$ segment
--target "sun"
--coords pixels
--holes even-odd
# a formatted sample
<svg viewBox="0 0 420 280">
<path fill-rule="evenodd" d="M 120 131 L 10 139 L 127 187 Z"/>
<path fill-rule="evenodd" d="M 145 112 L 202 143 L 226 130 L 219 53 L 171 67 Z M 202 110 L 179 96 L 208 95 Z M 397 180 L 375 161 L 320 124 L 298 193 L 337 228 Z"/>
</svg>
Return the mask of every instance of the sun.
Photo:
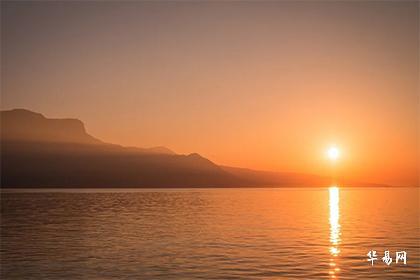
<svg viewBox="0 0 420 280">
<path fill-rule="evenodd" d="M 327 153 L 328 158 L 333 161 L 337 160 L 340 156 L 340 151 L 336 146 L 332 146 L 328 148 Z"/>
</svg>

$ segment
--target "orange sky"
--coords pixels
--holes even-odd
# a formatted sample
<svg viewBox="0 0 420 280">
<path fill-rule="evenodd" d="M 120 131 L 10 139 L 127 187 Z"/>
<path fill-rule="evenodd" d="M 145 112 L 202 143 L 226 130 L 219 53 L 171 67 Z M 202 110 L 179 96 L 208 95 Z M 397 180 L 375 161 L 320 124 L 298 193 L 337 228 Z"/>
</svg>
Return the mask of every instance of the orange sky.
<svg viewBox="0 0 420 280">
<path fill-rule="evenodd" d="M 83 120 L 92 135 L 109 142 L 142 147 L 164 145 L 179 153 L 197 152 L 219 164 L 280 171 L 291 171 L 330 174 L 330 165 L 325 156 L 325 150 L 332 143 L 342 148 L 342 157 L 335 166 L 341 176 L 365 181 L 403 185 L 419 185 L 419 116 L 418 69 L 419 11 L 417 2 L 352 2 L 206 3 L 134 2 L 130 3 L 102 2 L 43 2 L 1 3 L 1 81 L 1 109 L 25 108 L 40 112 L 49 117 L 75 117 Z"/>
</svg>

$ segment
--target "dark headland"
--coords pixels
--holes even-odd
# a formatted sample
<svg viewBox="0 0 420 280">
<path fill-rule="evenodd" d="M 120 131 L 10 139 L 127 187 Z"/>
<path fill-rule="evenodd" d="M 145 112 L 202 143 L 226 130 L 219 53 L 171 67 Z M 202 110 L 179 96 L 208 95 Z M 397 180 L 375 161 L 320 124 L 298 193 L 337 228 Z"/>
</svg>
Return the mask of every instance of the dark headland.
<svg viewBox="0 0 420 280">
<path fill-rule="evenodd" d="M 329 178 L 313 175 L 293 173 L 269 172 L 222 166 L 216 164 L 196 153 L 185 155 L 177 154 L 165 147 L 144 148 L 128 147 L 106 143 L 88 134 L 81 120 L 73 119 L 49 119 L 38 113 L 23 109 L 1 111 L 1 188 L 38 188 L 59 187 L 82 188 L 128 188 L 135 187 L 160 188 L 183 187 L 326 187 L 332 182 Z M 360 184 L 352 182 L 346 182 L 347 186 L 376 186 L 371 184 Z"/>
</svg>

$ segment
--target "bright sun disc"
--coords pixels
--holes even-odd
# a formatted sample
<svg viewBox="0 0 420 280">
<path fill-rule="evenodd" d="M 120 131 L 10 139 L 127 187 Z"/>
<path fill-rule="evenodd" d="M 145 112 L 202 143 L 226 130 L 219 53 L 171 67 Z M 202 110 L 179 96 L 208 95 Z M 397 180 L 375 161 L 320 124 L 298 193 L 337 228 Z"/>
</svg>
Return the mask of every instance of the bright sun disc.
<svg viewBox="0 0 420 280">
<path fill-rule="evenodd" d="M 338 148 L 336 147 L 330 147 L 327 152 L 328 158 L 332 159 L 330 160 L 335 160 L 339 158 L 340 154 L 340 152 Z"/>
</svg>

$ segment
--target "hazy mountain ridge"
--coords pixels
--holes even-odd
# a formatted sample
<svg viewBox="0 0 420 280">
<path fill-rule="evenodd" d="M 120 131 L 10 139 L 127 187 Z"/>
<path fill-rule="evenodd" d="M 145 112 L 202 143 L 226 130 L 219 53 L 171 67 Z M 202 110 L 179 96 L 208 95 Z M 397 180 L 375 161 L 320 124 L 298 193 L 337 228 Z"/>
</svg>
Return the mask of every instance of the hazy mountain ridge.
<svg viewBox="0 0 420 280">
<path fill-rule="evenodd" d="M 79 119 L 53 119 L 45 118 L 42 114 L 23 109 L 14 109 L 9 111 L 1 111 L 0 122 L 1 120 L 1 134 L 2 140 L 15 141 L 51 142 L 97 144 L 101 143 L 101 141 L 93 137 L 86 132 L 84 125 Z"/>
<path fill-rule="evenodd" d="M 49 119 L 40 114 L 22 109 L 1 112 L 1 182 L 2 187 L 148 187 L 214 187 L 231 185 L 238 183 L 238 179 L 210 161 L 197 154 L 179 155 L 164 147 L 145 148 L 127 147 L 103 142 L 89 135 L 86 131 L 82 122 L 75 119 Z"/>
<path fill-rule="evenodd" d="M 338 184 L 335 180 L 329 177 L 312 174 L 308 174 L 292 172 L 285 172 L 263 171 L 244 168 L 220 166 L 226 171 L 239 178 L 248 186 L 278 187 L 324 187 Z M 385 186 L 387 185 L 355 181 L 346 179 L 341 179 L 339 184 L 348 187 L 372 187 Z"/>
<path fill-rule="evenodd" d="M 24 109 L 14 109 L 7 111 L 0 111 L 1 135 L 2 141 L 36 142 L 85 144 L 93 144 L 97 145 L 101 144 L 105 146 L 109 149 L 116 149 L 119 151 L 123 149 L 128 152 L 152 153 L 161 154 L 176 154 L 168 148 L 160 146 L 148 148 L 130 147 L 125 147 L 115 144 L 106 143 L 88 134 L 82 121 L 70 118 L 66 119 L 55 119 L 47 118 L 41 114 Z"/>
<path fill-rule="evenodd" d="M 331 179 L 317 175 L 287 172 L 262 171 L 236 167 L 222 166 L 223 169 L 230 173 L 247 181 L 250 185 L 257 184 L 264 186 L 276 186 L 280 185 L 285 186 L 302 187 L 307 186 L 318 187 L 329 185 L 331 184 Z"/>
<path fill-rule="evenodd" d="M 16 109 L 8 111 L 1 111 L 1 187 L 153 187 L 157 188 L 176 187 L 302 187 L 327 186 L 331 184 L 331 179 L 314 175 L 294 173 L 258 171 L 247 169 L 223 166 L 219 166 L 196 153 L 185 155 L 177 154 L 165 147 L 144 148 L 128 147 L 102 142 L 87 133 L 83 123 L 76 119 L 48 119 L 41 114 L 22 109 Z M 355 187 L 362 184 L 354 183 Z"/>
</svg>

